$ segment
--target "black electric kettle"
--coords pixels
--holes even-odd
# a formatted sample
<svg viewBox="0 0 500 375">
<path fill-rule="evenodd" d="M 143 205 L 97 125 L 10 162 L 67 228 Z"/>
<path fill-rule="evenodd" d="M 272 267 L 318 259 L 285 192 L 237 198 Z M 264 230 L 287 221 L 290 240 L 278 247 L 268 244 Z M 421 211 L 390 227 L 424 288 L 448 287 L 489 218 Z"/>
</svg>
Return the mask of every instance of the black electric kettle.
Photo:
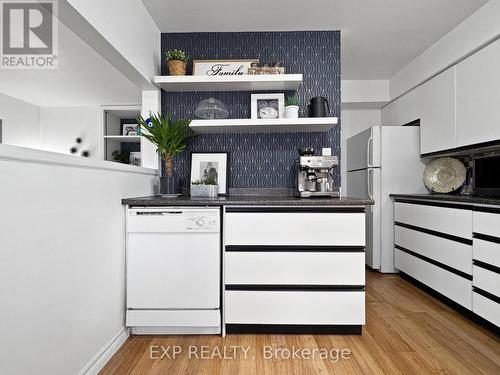
<svg viewBox="0 0 500 375">
<path fill-rule="evenodd" d="M 310 99 L 310 103 L 307 107 L 308 111 L 308 117 L 327 117 L 330 112 L 329 104 L 328 100 L 324 97 L 318 96 L 319 97 L 314 97 Z"/>
</svg>

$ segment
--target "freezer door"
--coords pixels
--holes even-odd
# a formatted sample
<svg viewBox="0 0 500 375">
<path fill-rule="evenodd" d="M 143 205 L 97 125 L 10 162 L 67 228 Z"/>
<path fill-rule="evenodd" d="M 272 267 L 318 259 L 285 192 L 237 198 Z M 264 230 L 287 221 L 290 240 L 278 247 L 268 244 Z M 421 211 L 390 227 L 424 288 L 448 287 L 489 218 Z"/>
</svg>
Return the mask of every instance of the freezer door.
<svg viewBox="0 0 500 375">
<path fill-rule="evenodd" d="M 380 183 L 381 177 L 381 172 L 380 168 L 368 168 L 347 173 L 347 196 L 363 198 L 369 198 L 375 201 L 375 205 L 367 207 L 366 214 L 366 245 L 365 249 L 366 255 L 366 264 L 373 269 L 380 269 L 381 246 L 380 224 L 380 201 L 381 187 Z"/>
<path fill-rule="evenodd" d="M 347 140 L 347 171 L 353 171 L 373 167 L 380 167 L 380 138 L 381 126 L 374 126 L 352 137 Z"/>
</svg>

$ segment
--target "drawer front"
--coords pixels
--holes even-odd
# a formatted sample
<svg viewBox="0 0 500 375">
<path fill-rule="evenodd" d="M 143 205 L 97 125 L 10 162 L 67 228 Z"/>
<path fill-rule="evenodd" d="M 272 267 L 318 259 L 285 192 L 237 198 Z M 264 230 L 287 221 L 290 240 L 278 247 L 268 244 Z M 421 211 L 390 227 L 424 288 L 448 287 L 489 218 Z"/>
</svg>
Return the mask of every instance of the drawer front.
<svg viewBox="0 0 500 375">
<path fill-rule="evenodd" d="M 454 301 L 470 310 L 472 309 L 472 281 L 464 278 L 425 261 L 415 257 L 400 250 L 395 249 L 395 260 L 396 268 L 449 298 Z"/>
<path fill-rule="evenodd" d="M 360 325 L 365 323 L 365 309 L 364 305 L 365 295 L 363 291 L 258 291 L 225 291 L 225 323 L 230 324 L 289 324 Z"/>
<path fill-rule="evenodd" d="M 473 214 L 473 230 L 475 233 L 479 233 L 500 238 L 500 213 L 495 213 L 481 212 L 475 211 Z"/>
<path fill-rule="evenodd" d="M 474 292 L 473 295 L 473 312 L 480 316 L 499 327 L 500 327 L 500 304 L 490 299 L 479 294 Z"/>
<path fill-rule="evenodd" d="M 479 288 L 500 298 L 500 274 L 490 270 L 474 265 L 473 268 L 473 285 Z"/>
<path fill-rule="evenodd" d="M 341 213 L 282 212 L 227 212 L 225 216 L 225 245 L 300 245 L 323 246 L 333 245 L 344 246 L 365 246 L 365 214 L 360 212 L 354 213 L 345 212 Z"/>
<path fill-rule="evenodd" d="M 364 252 L 352 253 L 330 253 L 306 251 L 302 252 L 252 251 L 233 251 L 225 253 L 225 284 L 295 284 L 318 285 L 365 285 L 365 265 Z"/>
<path fill-rule="evenodd" d="M 466 273 L 472 276 L 472 246 L 462 243 L 435 236 L 395 225 L 395 244 L 401 246 L 414 252 L 449 266 L 453 268 Z"/>
<path fill-rule="evenodd" d="M 472 239 L 472 211 L 467 209 L 463 209 L 443 207 L 415 204 L 395 202 L 395 221 L 415 226 L 466 239 Z"/>
<path fill-rule="evenodd" d="M 482 240 L 474 237 L 473 244 L 473 259 L 478 260 L 491 265 L 498 267 L 500 267 L 500 243 L 496 243 L 489 241 Z"/>
</svg>

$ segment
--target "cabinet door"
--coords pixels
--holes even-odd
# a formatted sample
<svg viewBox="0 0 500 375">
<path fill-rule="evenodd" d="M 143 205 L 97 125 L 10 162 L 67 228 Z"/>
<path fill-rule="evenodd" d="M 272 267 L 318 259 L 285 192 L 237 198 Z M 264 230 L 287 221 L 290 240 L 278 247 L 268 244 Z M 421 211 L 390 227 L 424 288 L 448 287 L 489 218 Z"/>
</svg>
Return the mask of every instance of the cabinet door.
<svg viewBox="0 0 500 375">
<path fill-rule="evenodd" d="M 397 100 L 398 104 L 397 106 L 398 118 L 398 125 L 404 125 L 414 121 L 420 119 L 421 107 L 421 94 L 420 87 L 417 87 L 401 97 Z"/>
<path fill-rule="evenodd" d="M 456 131 L 457 147 L 492 141 L 500 140 L 500 117 L 498 111 L 500 100 L 500 40 L 498 40 L 456 65 Z"/>
<path fill-rule="evenodd" d="M 382 110 L 382 126 L 400 126 L 419 119 L 420 115 L 421 105 L 420 88 L 418 87 L 385 106 Z"/>
<path fill-rule="evenodd" d="M 452 67 L 427 82 L 421 87 L 421 91 L 420 144 L 420 153 L 423 154 L 451 149 L 455 147 L 455 67 Z"/>
<path fill-rule="evenodd" d="M 382 108 L 381 114 L 382 124 L 384 126 L 395 126 L 402 125 L 398 123 L 397 102 L 398 101 L 393 101 Z"/>
</svg>

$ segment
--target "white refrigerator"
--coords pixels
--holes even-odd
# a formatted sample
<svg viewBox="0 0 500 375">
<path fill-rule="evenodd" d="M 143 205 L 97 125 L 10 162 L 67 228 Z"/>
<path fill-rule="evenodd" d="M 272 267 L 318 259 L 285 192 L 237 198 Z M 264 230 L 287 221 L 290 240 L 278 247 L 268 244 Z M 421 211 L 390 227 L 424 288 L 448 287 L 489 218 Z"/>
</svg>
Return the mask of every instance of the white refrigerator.
<svg viewBox="0 0 500 375">
<path fill-rule="evenodd" d="M 393 273 L 397 272 L 394 266 L 394 232 L 393 203 L 389 195 L 393 193 L 423 193 L 427 192 L 423 182 L 423 172 L 426 165 L 420 160 L 419 131 L 419 126 L 374 126 L 352 137 L 347 140 L 347 196 L 374 199 L 375 205 L 367 207 L 366 224 L 366 263 L 370 268 L 386 273 Z"/>
</svg>

